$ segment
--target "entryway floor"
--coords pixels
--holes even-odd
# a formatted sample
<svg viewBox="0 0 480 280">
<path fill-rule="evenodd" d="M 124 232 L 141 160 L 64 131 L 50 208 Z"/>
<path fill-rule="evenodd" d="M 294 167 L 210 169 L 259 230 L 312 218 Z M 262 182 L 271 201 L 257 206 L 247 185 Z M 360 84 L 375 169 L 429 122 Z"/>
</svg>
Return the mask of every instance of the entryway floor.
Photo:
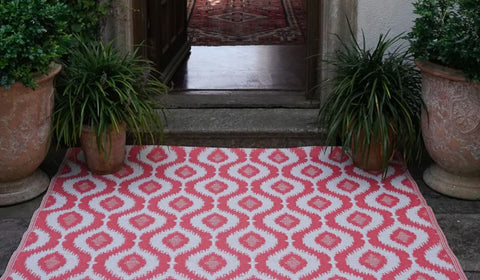
<svg viewBox="0 0 480 280">
<path fill-rule="evenodd" d="M 192 46 L 190 55 L 177 72 L 173 78 L 173 90 L 247 90 L 279 90 L 298 91 L 302 95 L 305 88 L 306 52 L 304 45 L 256 45 L 254 46 Z"/>
</svg>

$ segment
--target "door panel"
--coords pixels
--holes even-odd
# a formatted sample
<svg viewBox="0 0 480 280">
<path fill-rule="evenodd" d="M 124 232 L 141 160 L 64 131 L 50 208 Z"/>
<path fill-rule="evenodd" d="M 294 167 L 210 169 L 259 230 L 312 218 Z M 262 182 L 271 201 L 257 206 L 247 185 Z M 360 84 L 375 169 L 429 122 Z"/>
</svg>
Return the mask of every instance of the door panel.
<svg viewBox="0 0 480 280">
<path fill-rule="evenodd" d="M 320 95 L 320 89 L 318 85 L 320 81 L 318 77 L 320 61 L 321 46 L 320 33 L 320 26 L 321 22 L 320 17 L 320 13 L 322 1 L 318 0 L 307 0 L 307 23 L 306 46 L 307 53 L 306 68 L 306 97 L 310 99 L 314 98 L 317 99 Z"/>
<path fill-rule="evenodd" d="M 139 50 L 140 54 L 144 57 L 148 57 L 146 45 L 148 25 L 147 27 L 147 0 L 133 0 L 132 3 L 132 7 L 133 13 L 132 17 L 133 27 L 133 40 L 135 46 L 142 45 Z"/>
<path fill-rule="evenodd" d="M 134 45 L 143 43 L 140 53 L 155 62 L 167 82 L 171 79 L 180 64 L 189 53 L 190 47 L 187 41 L 187 33 L 186 0 L 133 0 Z"/>
</svg>

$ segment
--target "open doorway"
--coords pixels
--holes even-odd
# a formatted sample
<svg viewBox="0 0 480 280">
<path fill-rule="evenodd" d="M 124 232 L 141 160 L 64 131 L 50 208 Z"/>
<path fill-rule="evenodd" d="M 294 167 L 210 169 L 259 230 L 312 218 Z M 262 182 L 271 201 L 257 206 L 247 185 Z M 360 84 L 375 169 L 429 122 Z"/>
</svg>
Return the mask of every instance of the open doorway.
<svg viewBox="0 0 480 280">
<path fill-rule="evenodd" d="M 188 41 L 191 45 L 191 53 L 173 77 L 173 83 L 177 91 L 188 90 L 192 93 L 196 91 L 215 90 L 230 90 L 285 91 L 293 91 L 303 96 L 305 90 L 306 26 L 306 0 L 187 0 Z"/>
<path fill-rule="evenodd" d="M 112 6 L 113 16 L 107 20 L 102 34 L 105 41 L 115 37 L 118 46 L 131 50 L 137 44 L 143 42 L 145 46 L 142 51 L 143 55 L 155 61 L 166 75 L 171 78 L 190 52 L 190 46 L 188 42 L 187 25 L 187 0 L 123 0 Z M 340 47 L 337 38 L 332 33 L 347 38 L 350 34 L 346 18 L 351 19 L 353 30 L 356 31 L 357 0 L 342 0 L 338 1 L 316 0 L 306 0 L 307 25 L 306 38 L 306 88 L 304 97 L 317 99 L 321 102 L 327 95 L 328 91 L 315 87 L 321 81 L 331 76 L 332 72 L 328 66 L 321 64 L 322 59 Z M 270 0 L 261 0 L 267 2 Z"/>
</svg>

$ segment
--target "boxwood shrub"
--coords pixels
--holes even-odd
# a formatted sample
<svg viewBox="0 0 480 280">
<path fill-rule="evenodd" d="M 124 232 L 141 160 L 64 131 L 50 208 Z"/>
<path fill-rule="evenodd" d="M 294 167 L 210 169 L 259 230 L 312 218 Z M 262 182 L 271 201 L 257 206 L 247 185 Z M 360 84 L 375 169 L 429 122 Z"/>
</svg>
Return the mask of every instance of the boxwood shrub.
<svg viewBox="0 0 480 280">
<path fill-rule="evenodd" d="M 419 0 L 413 4 L 415 9 L 414 12 L 418 16 L 415 20 L 414 27 L 408 36 L 411 44 L 411 49 L 417 59 L 424 60 L 428 60 L 435 63 L 464 71 L 468 78 L 476 81 L 480 81 L 480 0 Z"/>
<path fill-rule="evenodd" d="M 25 86 L 33 88 L 36 86 L 32 76 L 37 72 L 46 72 L 51 62 L 65 53 L 67 48 L 70 36 L 66 32 L 67 20 L 66 7 L 63 3 L 44 0 L 0 0 L 0 87 L 4 85 L 7 90 L 14 82 L 22 82 Z"/>
</svg>

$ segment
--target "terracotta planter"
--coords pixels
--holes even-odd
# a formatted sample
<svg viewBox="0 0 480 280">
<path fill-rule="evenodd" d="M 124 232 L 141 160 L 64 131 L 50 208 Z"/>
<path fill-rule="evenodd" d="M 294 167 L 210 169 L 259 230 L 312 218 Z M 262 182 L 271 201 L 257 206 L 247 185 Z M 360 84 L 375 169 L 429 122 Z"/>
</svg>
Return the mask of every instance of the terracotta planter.
<svg viewBox="0 0 480 280">
<path fill-rule="evenodd" d="M 13 84 L 8 91 L 4 87 L 0 87 L 0 205 L 8 205 L 24 201 L 37 196 L 47 189 L 49 182 L 49 177 L 38 169 L 48 152 L 51 128 L 51 118 L 54 102 L 54 95 L 53 78 L 61 70 L 61 66 L 52 64 L 50 73 L 46 76 L 40 75 L 36 77 L 37 86 L 35 90 L 27 88 L 20 83 Z"/>
<path fill-rule="evenodd" d="M 122 168 L 125 156 L 126 132 L 126 124 L 124 123 L 120 125 L 120 131 L 117 131 L 112 127 L 107 130 L 102 137 L 104 150 L 99 150 L 95 133 L 90 127 L 84 127 L 81 134 L 80 141 L 87 165 L 90 171 L 95 174 L 111 174 L 116 172 Z"/>
<path fill-rule="evenodd" d="M 422 71 L 423 81 L 423 97 L 428 114 L 424 111 L 422 117 L 422 133 L 427 150 L 435 163 L 425 171 L 423 176 L 425 183 L 438 192 L 455 197 L 475 200 L 480 199 L 480 83 L 467 82 L 461 72 L 427 62 L 416 62 Z"/>
<path fill-rule="evenodd" d="M 371 142 L 369 146 L 368 152 L 361 150 L 354 150 L 352 144 L 352 159 L 355 166 L 365 170 L 370 171 L 379 172 L 383 170 L 383 162 L 384 154 L 382 141 L 379 141 L 376 143 Z M 388 157 L 390 161 L 393 157 L 393 149 L 389 149 L 387 157 Z M 390 129 L 389 133 L 390 143 L 393 143 L 393 133 Z M 361 134 L 360 137 L 364 137 Z"/>
</svg>

